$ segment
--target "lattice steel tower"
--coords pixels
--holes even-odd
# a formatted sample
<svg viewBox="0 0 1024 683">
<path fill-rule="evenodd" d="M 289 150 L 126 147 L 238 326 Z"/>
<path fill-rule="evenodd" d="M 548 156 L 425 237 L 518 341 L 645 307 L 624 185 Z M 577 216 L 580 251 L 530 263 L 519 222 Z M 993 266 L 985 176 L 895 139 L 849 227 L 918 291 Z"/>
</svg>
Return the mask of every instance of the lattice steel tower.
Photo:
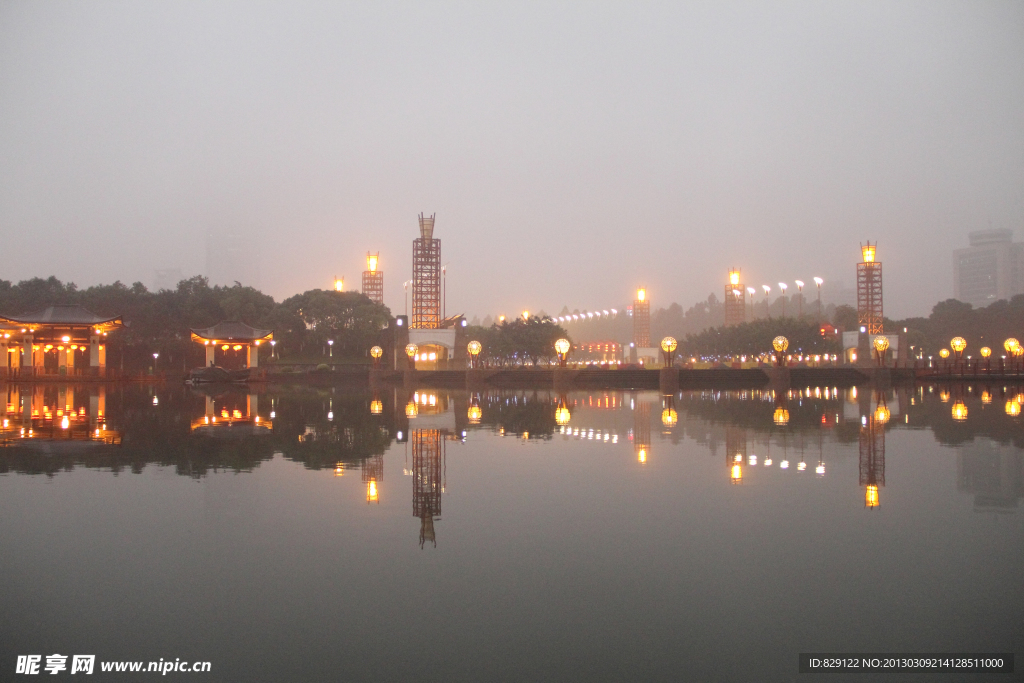
<svg viewBox="0 0 1024 683">
<path fill-rule="evenodd" d="M 645 288 L 639 288 L 637 291 L 637 297 L 633 304 L 633 342 L 636 348 L 650 348 L 650 303 L 647 299 Z"/>
<path fill-rule="evenodd" d="M 441 511 L 443 452 L 443 440 L 441 430 L 435 429 L 413 429 L 410 435 L 412 447 L 413 495 L 413 515 L 421 520 L 419 539 L 421 549 L 428 540 L 436 547 L 434 524 L 435 519 L 440 519 Z"/>
<path fill-rule="evenodd" d="M 740 271 L 736 270 L 730 270 L 729 275 L 729 282 L 725 285 L 724 298 L 724 307 L 725 319 L 724 321 L 726 325 L 735 325 L 745 322 L 746 306 L 746 295 L 745 286 L 740 281 Z"/>
<path fill-rule="evenodd" d="M 383 479 L 384 470 L 383 455 L 377 454 L 365 459 L 362 463 L 361 472 L 362 481 L 366 484 L 366 495 L 367 503 L 373 502 L 379 504 L 379 494 L 378 485 Z"/>
<path fill-rule="evenodd" d="M 413 250 L 412 311 L 411 328 L 424 328 L 433 329 L 438 327 L 441 319 L 440 299 L 441 295 L 440 240 L 433 237 L 435 215 L 426 218 L 422 212 L 419 217 L 420 238 L 414 240 Z"/>
<path fill-rule="evenodd" d="M 645 464 L 650 453 L 651 443 L 650 412 L 650 404 L 638 399 L 634 395 L 633 399 L 634 403 L 633 414 L 634 421 L 633 432 L 633 446 L 637 459 L 640 464 Z"/>
<path fill-rule="evenodd" d="M 362 273 L 362 293 L 375 303 L 380 304 L 384 304 L 383 293 L 383 272 L 377 269 L 379 258 L 379 253 L 375 254 L 367 253 L 367 270 Z"/>
<path fill-rule="evenodd" d="M 864 261 L 857 264 L 858 324 L 865 327 L 868 334 L 883 334 L 883 300 L 882 277 L 882 264 L 876 260 L 876 251 L 877 243 L 873 245 L 869 242 L 861 247 Z"/>
<path fill-rule="evenodd" d="M 872 508 L 879 506 L 879 487 L 885 486 L 885 424 L 888 419 L 888 410 L 879 408 L 864 421 L 860 429 L 859 448 L 859 461 L 860 485 L 865 487 L 865 507 Z M 880 399 L 880 406 L 884 407 L 884 399 Z"/>
</svg>

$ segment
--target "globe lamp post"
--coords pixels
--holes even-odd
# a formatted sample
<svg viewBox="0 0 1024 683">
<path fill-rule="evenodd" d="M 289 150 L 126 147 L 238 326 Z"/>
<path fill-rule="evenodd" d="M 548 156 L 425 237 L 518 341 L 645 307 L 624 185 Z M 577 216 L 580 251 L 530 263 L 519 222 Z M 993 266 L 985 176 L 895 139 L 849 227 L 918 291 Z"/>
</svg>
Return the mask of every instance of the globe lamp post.
<svg viewBox="0 0 1024 683">
<path fill-rule="evenodd" d="M 671 367 L 674 359 L 674 353 L 677 347 L 677 340 L 670 336 L 668 336 L 662 339 L 660 346 L 665 356 L 665 367 Z"/>
<path fill-rule="evenodd" d="M 776 353 L 776 361 L 778 366 L 782 368 L 785 364 L 785 356 L 784 352 L 787 350 L 789 342 L 787 338 L 780 335 L 773 339 L 772 345 Z"/>
<path fill-rule="evenodd" d="M 478 357 L 483 348 L 479 341 L 473 340 L 468 343 L 467 348 L 470 355 L 472 368 L 476 368 L 478 363 Z"/>
<path fill-rule="evenodd" d="M 418 352 L 418 346 L 414 343 L 409 343 L 405 348 L 406 353 L 409 360 L 409 369 L 415 369 L 415 357 Z"/>
<path fill-rule="evenodd" d="M 883 366 L 884 362 L 884 355 L 889 347 L 889 341 L 887 337 L 883 335 L 877 335 L 873 341 L 873 345 L 876 355 L 879 367 Z"/>
<path fill-rule="evenodd" d="M 568 354 L 571 348 L 571 343 L 566 338 L 560 338 L 555 342 L 554 346 L 558 359 L 560 367 L 565 367 Z"/>
<path fill-rule="evenodd" d="M 373 359 L 373 365 L 374 369 L 378 369 L 380 365 L 380 360 L 383 353 L 383 349 L 379 346 L 375 345 L 370 349 L 370 354 Z"/>
</svg>

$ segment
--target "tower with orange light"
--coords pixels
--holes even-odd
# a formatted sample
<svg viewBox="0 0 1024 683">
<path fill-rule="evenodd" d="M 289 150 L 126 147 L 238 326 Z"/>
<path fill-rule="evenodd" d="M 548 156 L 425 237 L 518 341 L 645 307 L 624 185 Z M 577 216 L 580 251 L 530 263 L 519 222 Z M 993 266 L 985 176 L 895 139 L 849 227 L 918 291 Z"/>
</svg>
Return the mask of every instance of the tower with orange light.
<svg viewBox="0 0 1024 683">
<path fill-rule="evenodd" d="M 638 288 L 636 298 L 633 304 L 633 343 L 636 348 L 648 348 L 651 346 L 650 341 L 650 303 L 645 288 Z"/>
<path fill-rule="evenodd" d="M 364 484 L 366 484 L 366 497 L 367 503 L 379 503 L 379 492 L 378 487 L 383 478 L 384 471 L 383 454 L 377 454 L 367 458 L 362 462 L 361 469 L 361 477 Z"/>
<path fill-rule="evenodd" d="M 873 245 L 869 242 L 861 246 L 863 262 L 857 264 L 857 278 L 858 324 L 870 335 L 883 334 L 883 309 L 882 264 L 877 259 L 877 243 Z"/>
<path fill-rule="evenodd" d="M 745 322 L 746 306 L 746 292 L 745 285 L 741 282 L 740 271 L 732 268 L 729 273 L 729 282 L 725 285 L 724 298 L 725 325 L 736 325 Z"/>
<path fill-rule="evenodd" d="M 412 317 L 410 323 L 410 328 L 438 329 L 441 319 L 441 285 L 440 240 L 433 237 L 435 216 L 426 217 L 422 212 L 419 216 L 420 237 L 414 240 L 413 251 L 412 302 Z"/>
<path fill-rule="evenodd" d="M 890 417 L 890 412 L 886 406 L 884 394 L 880 393 L 876 396 L 876 409 L 861 422 L 859 444 L 859 463 L 860 485 L 865 487 L 865 508 L 874 508 L 880 505 L 879 488 L 885 486 L 885 427 Z"/>
<path fill-rule="evenodd" d="M 379 253 L 367 253 L 367 270 L 362 273 L 362 293 L 366 296 L 373 302 L 377 304 L 384 304 L 384 299 L 383 272 L 378 269 L 379 257 Z"/>
</svg>

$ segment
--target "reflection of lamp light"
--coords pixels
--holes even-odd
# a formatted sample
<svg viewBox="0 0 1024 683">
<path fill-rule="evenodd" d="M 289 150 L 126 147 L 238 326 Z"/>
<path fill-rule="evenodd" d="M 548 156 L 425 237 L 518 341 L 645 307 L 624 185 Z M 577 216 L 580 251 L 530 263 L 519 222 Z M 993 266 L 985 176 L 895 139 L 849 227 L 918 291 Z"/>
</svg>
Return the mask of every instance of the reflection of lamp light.
<svg viewBox="0 0 1024 683">
<path fill-rule="evenodd" d="M 378 415 L 382 413 L 382 402 L 378 399 L 371 400 L 370 409 L 371 414 Z"/>
<path fill-rule="evenodd" d="M 661 420 L 664 426 L 671 428 L 677 423 L 678 419 L 677 411 L 671 407 L 667 407 L 662 412 Z"/>
<path fill-rule="evenodd" d="M 865 500 L 865 506 L 869 508 L 874 508 L 879 506 L 879 493 L 877 485 L 869 485 L 866 487 Z"/>
<path fill-rule="evenodd" d="M 981 392 L 981 400 L 983 404 L 992 404 L 992 394 L 986 389 Z"/>
<path fill-rule="evenodd" d="M 940 389 L 939 395 L 940 401 L 944 403 L 949 401 L 950 397 L 950 392 L 945 389 Z"/>
<path fill-rule="evenodd" d="M 379 496 L 375 479 L 371 478 L 367 484 L 367 493 L 366 497 L 367 503 L 374 502 L 379 504 Z"/>
<path fill-rule="evenodd" d="M 1014 400 L 1008 400 L 1005 405 L 1005 411 L 1008 416 L 1015 417 L 1019 416 L 1021 413 L 1021 404 Z"/>
<path fill-rule="evenodd" d="M 567 406 L 564 401 L 560 399 L 555 411 L 555 422 L 560 426 L 565 426 L 570 422 L 571 414 Z"/>
<path fill-rule="evenodd" d="M 482 409 L 479 405 L 473 404 L 468 407 L 467 415 L 468 421 L 472 424 L 480 424 L 482 417 Z M 556 422 L 557 420 L 557 411 L 556 413 Z"/>
<path fill-rule="evenodd" d="M 963 421 L 967 419 L 968 413 L 967 408 L 962 399 L 957 399 L 953 404 L 951 412 L 952 416 L 955 421 Z"/>
<path fill-rule="evenodd" d="M 875 422 L 884 425 L 889 421 L 891 413 L 885 404 L 880 404 L 876 408 L 874 415 Z"/>
<path fill-rule="evenodd" d="M 731 467 L 730 476 L 730 483 L 734 484 L 738 484 L 742 482 L 742 468 L 740 464 L 735 464 Z"/>
<path fill-rule="evenodd" d="M 415 401 L 411 401 L 407 403 L 405 411 L 406 416 L 410 418 L 417 416 L 418 412 L 418 407 Z"/>
<path fill-rule="evenodd" d="M 773 420 L 776 425 L 784 425 L 788 424 L 790 417 L 789 411 L 781 406 L 776 409 L 774 413 Z"/>
<path fill-rule="evenodd" d="M 638 461 L 641 465 L 646 463 L 647 455 L 646 448 L 641 446 L 637 453 Z"/>
</svg>

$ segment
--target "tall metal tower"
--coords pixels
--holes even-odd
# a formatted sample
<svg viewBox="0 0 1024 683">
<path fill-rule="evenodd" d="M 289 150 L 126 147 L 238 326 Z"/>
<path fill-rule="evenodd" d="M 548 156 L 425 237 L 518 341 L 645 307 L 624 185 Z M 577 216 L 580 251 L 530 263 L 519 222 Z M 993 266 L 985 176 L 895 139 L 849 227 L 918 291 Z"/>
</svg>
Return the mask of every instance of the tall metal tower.
<svg viewBox="0 0 1024 683">
<path fill-rule="evenodd" d="M 725 319 L 724 321 L 726 325 L 735 325 L 745 322 L 746 306 L 746 293 L 745 286 L 740 281 L 740 271 L 736 270 L 730 270 L 729 275 L 729 282 L 725 285 L 724 298 L 724 307 Z"/>
<path fill-rule="evenodd" d="M 872 508 L 879 506 L 879 487 L 885 486 L 885 424 L 888 419 L 888 410 L 884 408 L 884 399 L 880 399 L 880 408 L 875 410 L 862 424 L 860 430 L 859 449 L 859 461 L 860 485 L 865 487 L 865 507 Z"/>
<path fill-rule="evenodd" d="M 867 241 L 867 245 L 861 245 L 863 261 L 857 265 L 858 324 L 866 328 L 866 333 L 874 335 L 883 333 L 883 300 L 882 277 L 882 264 L 876 260 L 876 253 L 877 243 L 873 245 Z"/>
<path fill-rule="evenodd" d="M 377 269 L 379 258 L 379 253 L 373 254 L 368 252 L 367 257 L 367 270 L 362 273 L 362 293 L 375 303 L 380 304 L 384 304 L 383 295 L 383 272 Z"/>
<path fill-rule="evenodd" d="M 441 318 L 441 289 L 440 240 L 433 237 L 435 215 L 426 218 L 421 212 L 419 219 L 420 237 L 414 240 L 413 250 L 412 311 L 411 328 L 424 328 L 433 329 L 438 328 Z"/>
<path fill-rule="evenodd" d="M 372 502 L 379 503 L 379 494 L 378 485 L 383 479 L 384 469 L 383 454 L 378 454 L 369 457 L 362 462 L 361 473 L 361 477 L 367 488 L 366 498 L 368 503 Z"/>
<path fill-rule="evenodd" d="M 421 549 L 428 540 L 436 547 L 434 520 L 439 519 L 441 514 L 443 444 L 442 431 L 437 429 L 413 429 L 410 434 L 412 445 L 413 498 L 413 515 L 421 520 L 419 539 Z"/>
<path fill-rule="evenodd" d="M 633 342 L 636 348 L 650 348 L 650 303 L 646 295 L 646 290 L 640 287 L 637 291 L 637 297 L 633 304 Z"/>
</svg>

